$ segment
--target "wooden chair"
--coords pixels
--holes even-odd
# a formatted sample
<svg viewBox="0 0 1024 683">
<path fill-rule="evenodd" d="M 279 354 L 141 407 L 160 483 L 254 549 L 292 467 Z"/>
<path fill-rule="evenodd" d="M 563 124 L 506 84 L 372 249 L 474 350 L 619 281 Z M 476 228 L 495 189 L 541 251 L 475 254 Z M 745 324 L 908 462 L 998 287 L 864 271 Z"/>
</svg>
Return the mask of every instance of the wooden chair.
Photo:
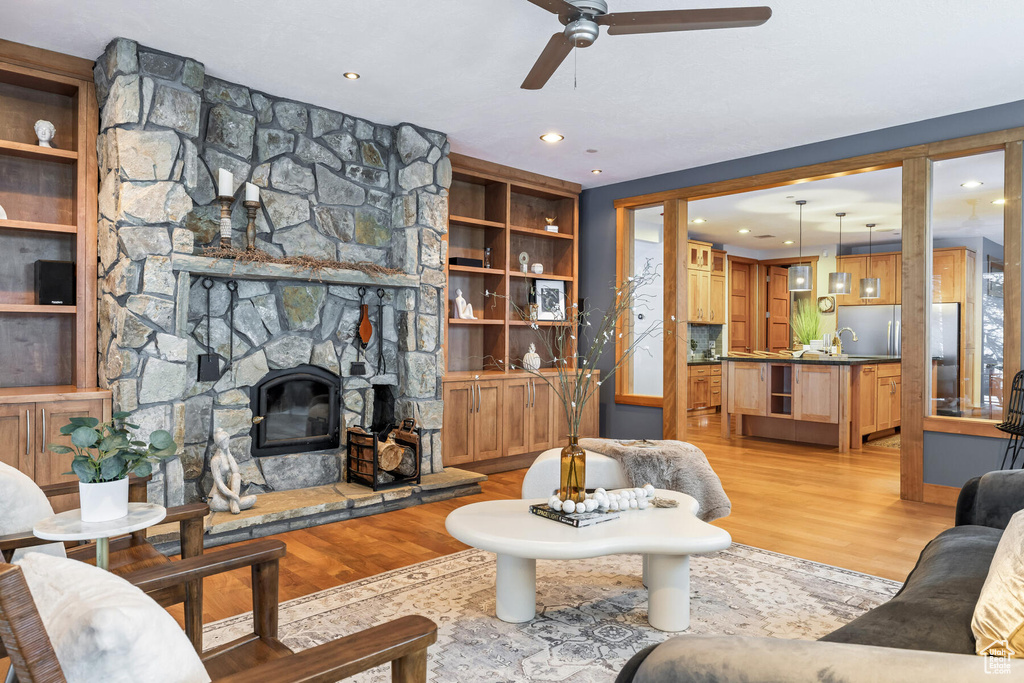
<svg viewBox="0 0 1024 683">
<path fill-rule="evenodd" d="M 423 616 L 409 616 L 294 654 L 278 638 L 278 562 L 285 554 L 285 546 L 281 541 L 264 539 L 168 564 L 155 566 L 127 574 L 123 577 L 149 593 L 184 585 L 208 576 L 251 566 L 253 599 L 253 632 L 200 655 L 214 683 L 330 683 L 391 661 L 393 683 L 423 683 L 426 679 L 427 648 L 436 641 L 436 624 Z M 12 667 L 20 683 L 63 683 L 65 679 L 20 568 L 14 565 L 0 564 L 0 635 L 10 655 Z"/>
<path fill-rule="evenodd" d="M 146 529 L 110 541 L 109 570 L 120 576 L 145 568 L 170 564 L 172 560 L 157 550 L 147 539 Z M 184 603 L 185 631 L 198 652 L 202 652 L 202 581 L 195 581 L 159 590 L 146 592 L 163 607 Z M 210 511 L 205 502 L 169 508 L 164 523 L 179 523 L 182 560 L 203 554 L 203 520 Z M 9 562 L 15 550 L 53 543 L 37 538 L 29 531 L 0 536 L 0 551 L 5 562 Z M 68 558 L 95 564 L 95 544 L 90 542 L 66 548 Z M 40 487 L 48 498 L 78 493 L 78 482 L 63 482 Z M 129 487 L 129 501 L 143 503 L 146 499 L 146 485 L 150 477 L 138 478 L 132 477 Z M 0 658 L 4 657 L 4 650 L 0 645 Z"/>
</svg>

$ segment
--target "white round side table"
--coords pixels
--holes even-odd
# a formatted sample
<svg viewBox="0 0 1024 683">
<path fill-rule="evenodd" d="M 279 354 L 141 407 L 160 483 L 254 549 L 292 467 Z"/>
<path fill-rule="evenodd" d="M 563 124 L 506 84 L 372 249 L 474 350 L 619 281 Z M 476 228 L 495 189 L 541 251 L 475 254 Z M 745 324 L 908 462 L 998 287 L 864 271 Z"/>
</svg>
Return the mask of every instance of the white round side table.
<svg viewBox="0 0 1024 683">
<path fill-rule="evenodd" d="M 124 517 L 104 522 L 82 522 L 80 509 L 66 511 L 44 519 L 35 524 L 33 528 L 33 535 L 44 540 L 63 541 L 96 540 L 96 566 L 107 571 L 109 563 L 109 538 L 134 532 L 157 524 L 166 517 L 166 509 L 159 504 L 131 502 L 128 506 L 128 514 Z"/>
</svg>

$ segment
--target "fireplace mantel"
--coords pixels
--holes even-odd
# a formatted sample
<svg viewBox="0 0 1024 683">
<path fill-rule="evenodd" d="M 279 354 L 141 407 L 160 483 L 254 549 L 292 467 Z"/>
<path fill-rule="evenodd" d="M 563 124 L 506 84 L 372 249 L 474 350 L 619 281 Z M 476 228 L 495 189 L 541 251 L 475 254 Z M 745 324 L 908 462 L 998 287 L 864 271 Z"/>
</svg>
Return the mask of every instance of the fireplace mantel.
<svg viewBox="0 0 1024 683">
<path fill-rule="evenodd" d="M 340 269 L 323 269 L 317 272 L 300 269 L 290 265 L 271 263 L 245 263 L 227 259 L 181 254 L 173 254 L 172 270 L 193 274 L 247 280 L 294 280 L 320 284 L 351 285 L 382 287 L 419 287 L 420 279 L 417 275 L 403 274 L 371 274 L 356 270 Z"/>
</svg>

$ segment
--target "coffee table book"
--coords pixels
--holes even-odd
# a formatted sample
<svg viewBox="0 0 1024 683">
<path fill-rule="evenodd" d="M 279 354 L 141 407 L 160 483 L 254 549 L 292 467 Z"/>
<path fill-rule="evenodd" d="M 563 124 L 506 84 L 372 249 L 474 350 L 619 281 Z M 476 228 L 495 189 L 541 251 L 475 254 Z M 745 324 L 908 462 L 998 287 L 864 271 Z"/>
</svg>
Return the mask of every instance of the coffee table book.
<svg viewBox="0 0 1024 683">
<path fill-rule="evenodd" d="M 566 513 L 554 510 L 546 504 L 529 505 L 530 512 L 538 516 L 575 527 L 585 527 L 617 519 L 621 513 L 617 512 L 602 512 Z"/>
</svg>

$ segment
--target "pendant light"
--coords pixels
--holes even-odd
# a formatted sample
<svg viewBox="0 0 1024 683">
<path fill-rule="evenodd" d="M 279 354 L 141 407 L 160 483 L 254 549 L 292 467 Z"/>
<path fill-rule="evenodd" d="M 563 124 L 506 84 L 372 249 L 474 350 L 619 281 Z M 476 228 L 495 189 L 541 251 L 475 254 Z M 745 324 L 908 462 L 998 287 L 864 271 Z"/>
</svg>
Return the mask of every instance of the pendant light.
<svg viewBox="0 0 1024 683">
<path fill-rule="evenodd" d="M 848 272 L 837 272 L 829 273 L 828 288 L 829 295 L 845 295 L 852 293 L 852 274 Z M 835 214 L 839 219 L 839 245 L 836 252 L 837 263 L 838 265 L 838 258 L 841 252 L 842 244 L 842 222 L 845 212 L 839 212 Z"/>
<path fill-rule="evenodd" d="M 875 299 L 880 297 L 880 278 L 875 277 L 871 277 L 872 234 L 876 224 L 865 224 L 869 231 L 869 257 L 867 263 L 867 277 L 861 279 L 859 285 L 859 290 L 860 298 L 867 299 Z"/>
<path fill-rule="evenodd" d="M 788 270 L 788 290 L 792 292 L 803 291 L 810 291 L 812 287 L 812 268 L 808 265 L 801 265 L 790 266 Z M 799 209 L 799 258 L 802 259 L 802 216 L 803 206 L 807 203 L 806 200 L 799 200 L 795 202 Z"/>
</svg>

